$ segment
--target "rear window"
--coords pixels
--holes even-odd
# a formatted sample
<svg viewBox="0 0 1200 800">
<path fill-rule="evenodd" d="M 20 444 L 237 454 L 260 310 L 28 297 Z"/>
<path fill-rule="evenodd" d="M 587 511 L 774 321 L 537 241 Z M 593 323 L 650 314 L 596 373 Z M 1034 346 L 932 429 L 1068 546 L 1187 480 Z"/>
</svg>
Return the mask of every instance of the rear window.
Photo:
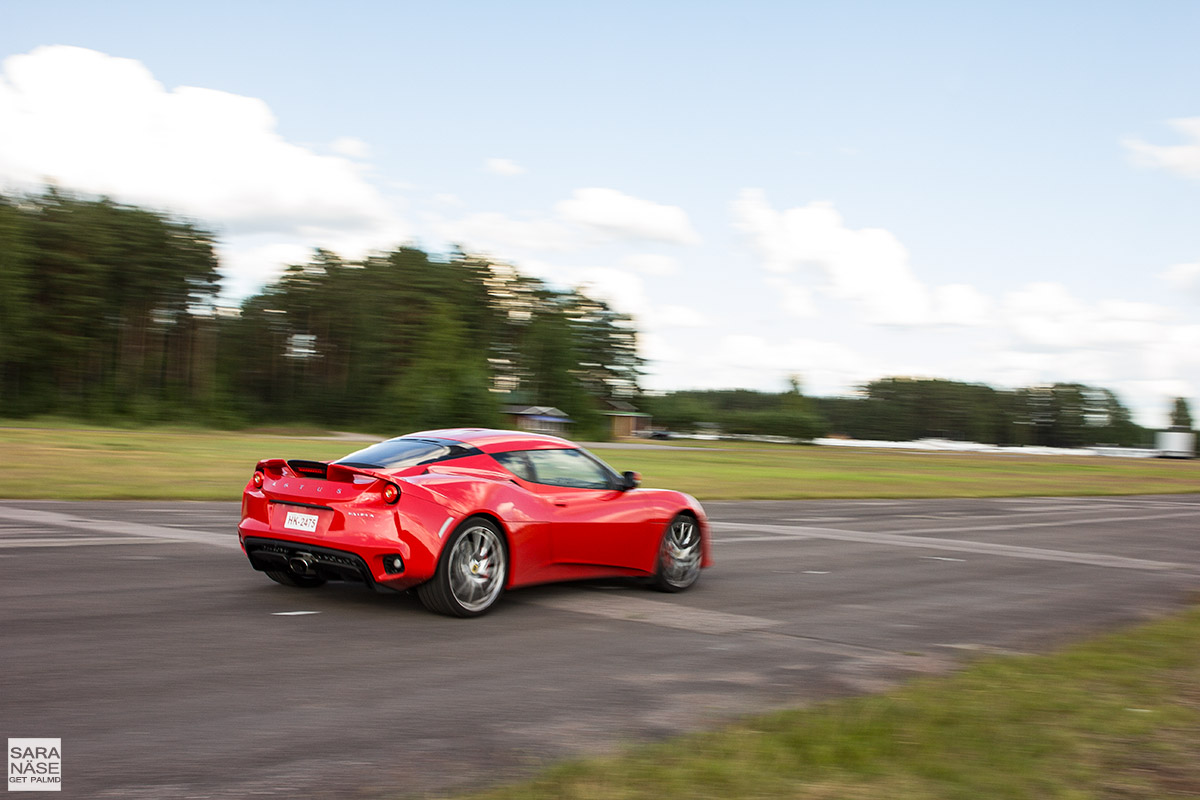
<svg viewBox="0 0 1200 800">
<path fill-rule="evenodd" d="M 517 476 L 527 481 L 536 482 L 536 474 L 526 452 L 522 451 L 510 451 L 512 452 L 497 453 L 493 454 L 493 458 Z"/>
<path fill-rule="evenodd" d="M 350 454 L 333 463 L 353 467 L 362 467 L 382 469 L 396 469 L 443 461 L 480 453 L 476 448 L 449 440 L 400 438 L 384 441 Z"/>
</svg>

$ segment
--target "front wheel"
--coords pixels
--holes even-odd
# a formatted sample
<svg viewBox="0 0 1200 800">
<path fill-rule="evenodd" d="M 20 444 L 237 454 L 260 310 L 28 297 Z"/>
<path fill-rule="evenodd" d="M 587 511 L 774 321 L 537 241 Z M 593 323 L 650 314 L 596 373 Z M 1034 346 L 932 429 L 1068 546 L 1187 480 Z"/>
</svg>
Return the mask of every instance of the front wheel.
<svg viewBox="0 0 1200 800">
<path fill-rule="evenodd" d="M 695 518 L 687 514 L 678 514 L 671 521 L 664 533 L 660 546 L 655 576 L 653 584 L 657 589 L 667 592 L 679 592 L 691 586 L 699 578 L 702 552 L 701 536 L 699 526 Z"/>
<path fill-rule="evenodd" d="M 433 578 L 417 588 L 418 597 L 428 610 L 450 616 L 473 617 L 486 613 L 500 597 L 507 579 L 507 551 L 503 535 L 495 524 L 481 517 L 473 517 L 461 524 L 450 537 L 444 549 Z"/>
</svg>

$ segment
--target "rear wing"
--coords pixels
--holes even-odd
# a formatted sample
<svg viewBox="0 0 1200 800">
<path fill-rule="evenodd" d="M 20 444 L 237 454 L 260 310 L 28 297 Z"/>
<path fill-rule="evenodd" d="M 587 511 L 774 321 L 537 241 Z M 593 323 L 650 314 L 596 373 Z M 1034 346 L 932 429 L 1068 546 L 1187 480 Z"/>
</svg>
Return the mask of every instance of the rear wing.
<svg viewBox="0 0 1200 800">
<path fill-rule="evenodd" d="M 276 479 L 286 476 L 350 483 L 363 482 L 355 477 L 360 476 L 375 480 L 393 481 L 391 477 L 368 468 L 352 467 L 334 463 L 296 459 L 271 458 L 258 461 L 256 470 L 261 471 Z"/>
</svg>

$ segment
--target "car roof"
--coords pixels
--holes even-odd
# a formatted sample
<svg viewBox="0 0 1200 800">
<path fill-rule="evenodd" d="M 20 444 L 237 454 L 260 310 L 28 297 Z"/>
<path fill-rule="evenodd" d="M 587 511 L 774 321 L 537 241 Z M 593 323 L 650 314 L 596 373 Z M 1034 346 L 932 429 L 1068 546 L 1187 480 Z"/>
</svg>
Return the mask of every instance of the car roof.
<svg viewBox="0 0 1200 800">
<path fill-rule="evenodd" d="M 496 453 L 517 450 L 550 449 L 577 449 L 576 445 L 562 438 L 547 435 L 518 431 L 481 428 L 456 428 L 424 431 L 403 435 L 400 439 L 439 439 L 455 441 L 473 446 L 486 453 Z"/>
</svg>

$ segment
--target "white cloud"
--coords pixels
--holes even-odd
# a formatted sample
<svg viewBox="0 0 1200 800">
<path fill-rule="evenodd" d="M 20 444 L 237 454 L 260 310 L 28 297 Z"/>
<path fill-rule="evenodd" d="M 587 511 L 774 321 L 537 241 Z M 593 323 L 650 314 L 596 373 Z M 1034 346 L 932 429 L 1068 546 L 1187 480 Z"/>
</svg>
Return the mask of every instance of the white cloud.
<svg viewBox="0 0 1200 800">
<path fill-rule="evenodd" d="M 233 299 L 250 295 L 259 287 L 278 276 L 287 265 L 307 263 L 313 252 L 312 247 L 294 242 L 262 241 L 263 237 L 247 237 L 233 246 L 218 244 L 217 251 L 226 277 L 225 294 Z"/>
<path fill-rule="evenodd" d="M 671 276 L 679 274 L 681 270 L 679 263 L 676 259 L 669 256 L 657 254 L 634 254 L 622 258 L 621 264 L 636 272 L 654 276 Z"/>
<path fill-rule="evenodd" d="M 570 198 L 559 203 L 556 209 L 561 218 L 602 232 L 612 237 L 665 242 L 683 245 L 698 244 L 700 239 L 693 229 L 686 213 L 679 207 L 659 204 L 607 188 L 584 188 L 575 190 Z"/>
<path fill-rule="evenodd" d="M 945 324 L 964 326 L 981 326 L 992 322 L 992 301 L 973 287 L 965 284 L 949 284 L 937 287 L 934 291 L 934 303 L 936 310 L 936 321 Z"/>
<path fill-rule="evenodd" d="M 485 169 L 492 173 L 504 176 L 516 176 L 526 173 L 526 169 L 510 159 L 500 158 L 488 158 L 485 162 Z"/>
<path fill-rule="evenodd" d="M 566 270 L 573 284 L 577 285 L 589 296 L 606 301 L 615 310 L 638 317 L 639 323 L 651 315 L 652 306 L 641 277 L 628 271 L 607 267 L 584 267 Z"/>
<path fill-rule="evenodd" d="M 585 267 L 581 268 L 561 268 L 555 271 L 560 277 L 564 277 L 590 297 L 606 301 L 614 310 L 633 316 L 639 330 L 656 333 L 669 328 L 701 328 L 710 325 L 708 317 L 694 308 L 677 304 L 659 304 L 652 301 L 641 276 L 626 270 L 608 267 Z"/>
<path fill-rule="evenodd" d="M 767 271 L 778 274 L 800 273 L 823 281 L 823 288 L 830 296 L 854 302 L 867 322 L 879 324 L 918 325 L 929 324 L 976 325 L 987 319 L 988 301 L 971 287 L 957 284 L 930 289 L 916 277 L 910 265 L 908 251 L 890 231 L 878 228 L 850 229 L 831 203 L 817 202 L 779 212 L 771 207 L 761 189 L 744 189 L 733 203 L 734 226 L 744 234 Z M 799 310 L 806 308 L 795 284 L 783 284 L 790 287 L 785 303 Z"/>
<path fill-rule="evenodd" d="M 1053 352 L 1023 350 L 1018 348 L 998 350 L 989 355 L 989 365 L 980 371 L 981 378 L 992 385 L 1011 387 L 1022 387 L 1057 382 L 1078 382 L 1115 388 L 1113 382 L 1115 374 L 1112 354 L 1101 350 L 1082 348 Z"/>
<path fill-rule="evenodd" d="M 1051 282 L 1039 282 L 1005 295 L 1004 318 L 1008 326 L 1025 345 L 1052 351 L 1123 345 L 1152 344 L 1162 341 L 1169 331 L 1167 309 L 1152 304 L 1110 300 L 1089 304 L 1074 297 L 1064 285 Z"/>
<path fill-rule="evenodd" d="M 1184 263 L 1173 265 L 1164 271 L 1161 276 L 1170 286 L 1178 290 L 1185 291 L 1200 292 L 1200 262 L 1194 263 Z"/>
<path fill-rule="evenodd" d="M 672 339 L 652 331 L 639 331 L 637 340 L 639 354 L 653 365 L 676 364 L 683 364 L 687 362 L 687 354 L 673 343 Z"/>
<path fill-rule="evenodd" d="M 1141 425 L 1161 425 L 1160 410 L 1171 396 L 1195 397 L 1200 388 L 1200 325 L 1179 323 L 1170 309 L 1156 304 L 1119 300 L 1083 301 L 1059 283 L 1034 283 L 1006 295 L 1001 318 L 1013 337 L 1010 345 L 993 355 L 985 377 L 1002 385 L 1017 386 L 1056 381 L 1077 381 L 1112 389 L 1136 414 Z"/>
<path fill-rule="evenodd" d="M 844 344 L 807 338 L 798 338 L 782 341 L 746 334 L 733 334 L 722 337 L 710 360 L 718 382 L 710 385 L 738 386 L 746 384 L 746 375 L 771 375 L 781 390 L 788 376 L 800 375 L 808 393 L 835 393 L 885 374 L 867 358 Z"/>
<path fill-rule="evenodd" d="M 608 189 L 581 189 L 556 205 L 557 216 L 529 213 L 518 217 L 496 212 L 482 212 L 458 219 L 431 218 L 431 224 L 437 236 L 472 249 L 513 257 L 514 252 L 530 251 L 579 252 L 613 238 L 654 239 L 680 244 L 698 239 L 692 231 L 685 215 L 679 208 L 658 205 Z M 671 274 L 678 271 L 678 263 L 670 257 L 651 254 L 630 255 L 621 260 L 623 264 L 645 274 Z"/>
<path fill-rule="evenodd" d="M 179 87 L 168 92 L 140 62 L 77 47 L 51 46 L 5 59 L 0 93 L 0 178 L 27 185 L 50 181 L 72 188 L 185 213 L 243 232 L 269 230 L 298 232 L 302 226 L 364 230 L 381 227 L 389 214 L 382 197 L 362 177 L 357 166 L 342 157 L 318 155 L 281 137 L 270 109 L 260 100 L 205 88 Z"/>
<path fill-rule="evenodd" d="M 259 99 L 198 87 L 165 88 L 140 62 L 78 47 L 48 46 L 4 60 L 0 86 L 0 185 L 29 190 L 46 183 L 196 218 L 218 230 L 226 296 L 233 300 L 258 288 L 285 263 L 307 259 L 312 247 L 326 247 L 351 258 L 401 242 L 410 234 L 380 193 L 363 177 L 364 166 L 341 156 L 321 155 L 281 137 L 269 106 Z M 362 140 L 344 136 L 329 145 L 333 151 L 362 160 L 370 151 Z"/>
<path fill-rule="evenodd" d="M 1037 283 L 1008 294 L 1006 298 L 1006 317 L 1008 324 L 1020 339 L 1027 344 L 1052 349 L 1065 349 L 1082 346 L 1085 342 L 1084 329 L 1087 317 L 1082 305 L 1069 294 L 1063 285 L 1052 283 Z"/>
<path fill-rule="evenodd" d="M 1157 371 L 1162 376 L 1175 376 L 1190 374 L 1200 379 L 1200 328 L 1200 324 L 1175 325 L 1166 331 L 1162 341 L 1162 361 Z M 1200 391 L 1200 380 L 1194 388 Z"/>
<path fill-rule="evenodd" d="M 766 284 L 777 293 L 781 309 L 790 315 L 799 318 L 809 318 L 817 315 L 817 309 L 810 290 L 806 287 L 792 283 L 780 276 L 771 276 L 766 279 Z"/>
<path fill-rule="evenodd" d="M 1144 166 L 1163 168 L 1189 178 L 1200 179 L 1200 117 L 1169 120 L 1169 125 L 1184 136 L 1193 140 L 1188 144 L 1168 146 L 1153 145 L 1136 139 L 1126 139 L 1123 143 L 1132 154 L 1135 162 Z"/>
<path fill-rule="evenodd" d="M 482 212 L 454 220 L 436 220 L 432 222 L 435 233 L 447 241 L 462 245 L 471 250 L 486 252 L 506 257 L 514 251 L 562 251 L 572 249 L 577 243 L 577 238 L 569 228 L 554 220 L 535 216 L 516 218 L 496 212 Z"/>
<path fill-rule="evenodd" d="M 679 305 L 668 304 L 660 307 L 654 312 L 656 326 L 664 328 L 674 327 L 679 328 L 692 328 L 707 327 L 710 323 L 706 316 L 693 308 Z"/>
<path fill-rule="evenodd" d="M 370 148 L 368 144 L 361 139 L 353 137 L 340 137 L 331 143 L 330 147 L 335 153 L 352 158 L 359 159 L 367 159 L 370 155 Z"/>
</svg>

